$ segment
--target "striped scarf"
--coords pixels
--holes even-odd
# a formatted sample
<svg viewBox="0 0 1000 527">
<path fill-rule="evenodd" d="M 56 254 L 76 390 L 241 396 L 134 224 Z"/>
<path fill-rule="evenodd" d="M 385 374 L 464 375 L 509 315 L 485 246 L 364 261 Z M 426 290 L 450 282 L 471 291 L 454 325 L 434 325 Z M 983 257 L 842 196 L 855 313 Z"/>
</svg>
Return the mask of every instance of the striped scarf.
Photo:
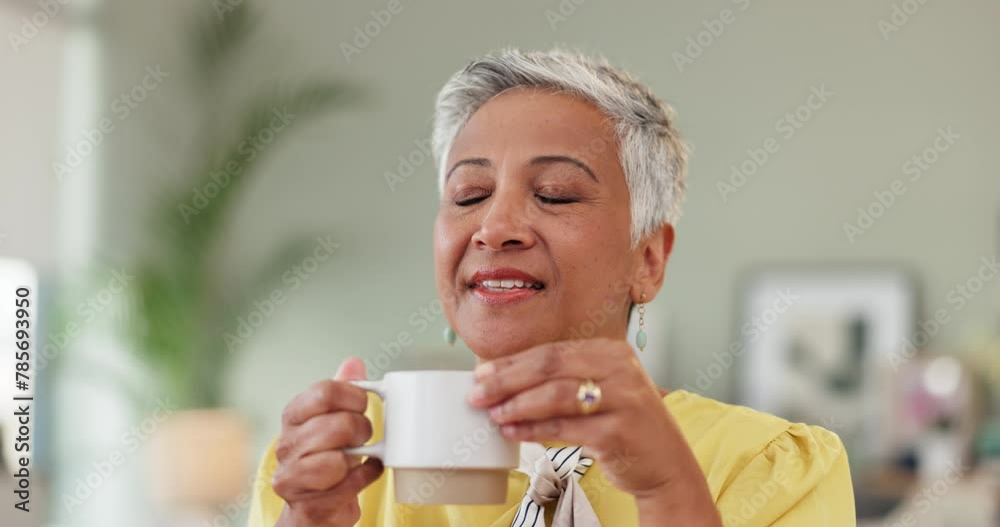
<svg viewBox="0 0 1000 527">
<path fill-rule="evenodd" d="M 589 456 L 583 447 L 577 446 L 547 447 L 544 454 L 536 462 L 529 486 L 510 527 L 546 527 L 544 505 L 558 499 L 552 527 L 600 527 L 599 521 L 578 481 L 593 463 L 593 459 Z"/>
</svg>

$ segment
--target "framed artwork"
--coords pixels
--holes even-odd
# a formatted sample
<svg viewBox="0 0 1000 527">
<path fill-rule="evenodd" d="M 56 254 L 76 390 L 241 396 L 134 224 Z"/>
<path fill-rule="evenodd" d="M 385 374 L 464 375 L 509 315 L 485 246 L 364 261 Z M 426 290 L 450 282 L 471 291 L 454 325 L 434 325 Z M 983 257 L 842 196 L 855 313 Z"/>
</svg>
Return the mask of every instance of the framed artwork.
<svg viewBox="0 0 1000 527">
<path fill-rule="evenodd" d="M 821 425 L 837 433 L 851 452 L 852 462 L 887 458 L 892 448 L 889 431 L 893 427 L 892 388 L 893 371 L 915 329 L 917 303 L 913 281 L 906 272 L 896 268 L 799 268 L 764 270 L 753 273 L 747 282 L 738 329 L 745 347 L 741 380 L 741 403 L 798 422 Z"/>
</svg>

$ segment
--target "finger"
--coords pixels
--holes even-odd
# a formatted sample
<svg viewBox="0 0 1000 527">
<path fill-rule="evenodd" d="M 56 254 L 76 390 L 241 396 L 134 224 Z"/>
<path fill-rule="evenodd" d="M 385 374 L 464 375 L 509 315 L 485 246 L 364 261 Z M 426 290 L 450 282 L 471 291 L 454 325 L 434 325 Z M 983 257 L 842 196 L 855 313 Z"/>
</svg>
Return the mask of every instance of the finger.
<svg viewBox="0 0 1000 527">
<path fill-rule="evenodd" d="M 366 487 L 380 477 L 384 471 L 383 463 L 378 458 L 370 457 L 360 465 L 351 469 L 341 483 L 331 492 L 338 496 L 353 499 Z"/>
<path fill-rule="evenodd" d="M 278 521 L 277 525 L 318 525 L 320 521 L 324 525 L 350 526 L 357 525 L 361 517 L 361 513 L 357 497 L 350 499 L 331 499 L 329 492 L 313 493 L 305 497 L 287 502 Z"/>
<path fill-rule="evenodd" d="M 502 424 L 524 421 L 533 421 L 559 417 L 569 417 L 582 415 L 578 405 L 577 397 L 581 381 L 574 379 L 554 379 L 522 391 L 489 409 L 489 414 L 497 423 Z M 602 396 L 600 404 L 595 413 L 608 410 L 608 406 L 606 398 Z"/>
<path fill-rule="evenodd" d="M 276 451 L 280 451 L 286 458 L 303 457 L 323 451 L 363 445 L 372 435 L 373 431 L 371 423 L 363 414 L 352 412 L 334 412 L 313 417 L 308 421 L 280 439 Z"/>
<path fill-rule="evenodd" d="M 327 379 L 313 385 L 297 396 L 286 406 L 282 416 L 283 425 L 289 426 L 300 425 L 315 416 L 336 411 L 349 411 L 361 413 L 366 410 L 368 398 L 366 392 L 360 388 L 349 383 Z"/>
<path fill-rule="evenodd" d="M 365 363 L 357 357 L 349 357 L 343 361 L 336 372 L 334 379 L 339 381 L 362 380 L 367 380 Z"/>
<path fill-rule="evenodd" d="M 312 514 L 306 513 L 307 516 L 316 517 L 321 515 L 328 516 L 330 520 L 334 521 L 340 518 L 350 518 L 344 525 L 352 525 L 356 523 L 360 516 L 358 508 L 358 493 L 381 476 L 384 470 L 380 461 L 375 458 L 369 458 L 365 463 L 348 471 L 347 476 L 333 488 L 325 491 L 315 491 L 305 492 L 289 505 L 292 509 L 313 510 Z"/>
<path fill-rule="evenodd" d="M 478 381 L 477 386 L 470 395 L 470 402 L 477 407 L 492 406 L 520 392 L 555 378 L 602 379 L 610 369 L 609 362 L 618 359 L 615 352 L 618 347 L 613 341 L 595 340 L 579 340 L 546 343 L 512 355 L 481 364 L 476 370 Z"/>
<path fill-rule="evenodd" d="M 537 442 L 548 441 L 587 445 L 601 449 L 613 449 L 620 445 L 623 432 L 618 419 L 611 413 L 585 416 L 559 417 L 534 421 L 524 421 L 502 425 L 500 429 L 502 434 L 507 438 L 518 441 L 530 441 Z"/>
<path fill-rule="evenodd" d="M 276 493 L 287 501 L 298 499 L 315 492 L 325 492 L 334 488 L 344 480 L 350 469 L 346 455 L 341 451 L 333 450 L 320 452 L 303 457 L 290 464 L 283 464 L 278 467 L 272 480 L 272 486 Z"/>
</svg>

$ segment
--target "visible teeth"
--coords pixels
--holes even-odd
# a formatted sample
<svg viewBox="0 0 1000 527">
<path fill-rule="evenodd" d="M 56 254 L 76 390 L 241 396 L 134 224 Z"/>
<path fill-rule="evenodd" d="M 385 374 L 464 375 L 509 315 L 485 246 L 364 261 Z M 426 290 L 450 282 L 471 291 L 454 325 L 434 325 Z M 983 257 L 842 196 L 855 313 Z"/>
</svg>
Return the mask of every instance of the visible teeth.
<svg viewBox="0 0 1000 527">
<path fill-rule="evenodd" d="M 505 280 L 484 280 L 479 283 L 483 287 L 497 289 L 513 289 L 518 288 L 541 289 L 541 284 L 519 280 L 507 279 Z"/>
</svg>

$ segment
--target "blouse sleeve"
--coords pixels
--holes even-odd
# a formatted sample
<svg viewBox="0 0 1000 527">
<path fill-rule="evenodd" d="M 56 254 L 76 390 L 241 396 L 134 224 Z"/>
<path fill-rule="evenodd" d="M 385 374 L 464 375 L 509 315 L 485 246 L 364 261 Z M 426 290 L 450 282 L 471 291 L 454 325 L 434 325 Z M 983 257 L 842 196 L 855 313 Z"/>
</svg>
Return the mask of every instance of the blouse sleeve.
<svg viewBox="0 0 1000 527">
<path fill-rule="evenodd" d="M 853 491 L 846 452 L 839 438 L 833 433 L 822 428 L 800 424 L 793 424 L 771 441 L 739 471 L 722 490 L 716 502 L 726 527 L 739 526 L 759 527 L 770 526 L 787 527 L 796 526 L 827 527 L 856 526 Z"/>
<path fill-rule="evenodd" d="M 271 480 L 277 467 L 277 462 L 275 454 L 276 437 L 269 445 L 259 464 L 253 486 L 247 527 L 275 527 L 284 505 L 284 501 L 275 494 L 271 486 Z"/>
</svg>

